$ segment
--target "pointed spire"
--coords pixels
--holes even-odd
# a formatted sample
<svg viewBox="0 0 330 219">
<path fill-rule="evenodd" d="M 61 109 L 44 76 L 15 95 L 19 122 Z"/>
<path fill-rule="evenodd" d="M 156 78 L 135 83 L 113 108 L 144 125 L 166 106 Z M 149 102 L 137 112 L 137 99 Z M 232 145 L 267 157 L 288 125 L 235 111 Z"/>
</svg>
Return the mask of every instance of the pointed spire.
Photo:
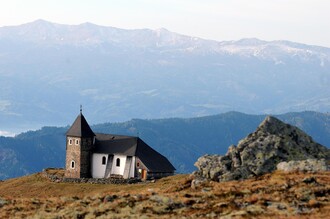
<svg viewBox="0 0 330 219">
<path fill-rule="evenodd" d="M 67 136 L 80 137 L 91 137 L 95 136 L 94 132 L 91 129 L 85 118 L 82 113 L 82 108 L 81 106 L 80 113 L 66 134 Z"/>
<path fill-rule="evenodd" d="M 80 114 L 82 114 L 82 105 L 80 105 Z"/>
</svg>

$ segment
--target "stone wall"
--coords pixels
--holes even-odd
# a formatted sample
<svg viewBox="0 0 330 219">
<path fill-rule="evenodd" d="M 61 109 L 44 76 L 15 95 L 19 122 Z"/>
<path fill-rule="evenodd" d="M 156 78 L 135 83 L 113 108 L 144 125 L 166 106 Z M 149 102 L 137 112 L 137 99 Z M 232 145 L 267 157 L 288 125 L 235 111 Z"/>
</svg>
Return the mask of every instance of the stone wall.
<svg viewBox="0 0 330 219">
<path fill-rule="evenodd" d="M 72 178 L 64 177 L 58 174 L 49 173 L 49 171 L 51 168 L 47 169 L 44 169 L 42 172 L 42 176 L 48 179 L 53 182 L 62 183 L 81 183 L 100 184 L 131 184 L 141 182 L 141 180 L 136 178 L 129 179 L 115 178 Z"/>
</svg>

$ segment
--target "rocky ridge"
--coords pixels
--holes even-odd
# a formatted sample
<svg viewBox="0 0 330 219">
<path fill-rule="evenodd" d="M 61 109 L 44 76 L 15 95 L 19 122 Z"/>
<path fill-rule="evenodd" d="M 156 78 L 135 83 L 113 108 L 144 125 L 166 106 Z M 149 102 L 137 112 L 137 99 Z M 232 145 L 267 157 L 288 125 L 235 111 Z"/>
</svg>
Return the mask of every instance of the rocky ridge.
<svg viewBox="0 0 330 219">
<path fill-rule="evenodd" d="M 276 170 L 276 165 L 281 162 L 286 161 L 294 161 L 310 159 L 324 159 L 327 163 L 330 159 L 330 150 L 323 146 L 313 141 L 311 137 L 298 128 L 285 123 L 274 117 L 268 116 L 258 127 L 256 131 L 250 134 L 239 142 L 237 146 L 233 145 L 230 146 L 225 156 L 215 155 L 205 155 L 199 158 L 195 164 L 199 171 L 194 172 L 194 176 L 198 178 L 209 179 L 215 181 L 225 181 L 245 179 L 255 176 L 259 176 Z"/>
</svg>

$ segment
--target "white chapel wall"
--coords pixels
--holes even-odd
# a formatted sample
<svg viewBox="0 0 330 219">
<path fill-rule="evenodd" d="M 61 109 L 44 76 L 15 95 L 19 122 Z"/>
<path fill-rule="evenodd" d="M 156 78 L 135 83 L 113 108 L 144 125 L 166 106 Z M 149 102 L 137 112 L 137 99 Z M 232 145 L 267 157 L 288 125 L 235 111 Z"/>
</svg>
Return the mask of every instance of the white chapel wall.
<svg viewBox="0 0 330 219">
<path fill-rule="evenodd" d="M 104 178 L 106 168 L 108 160 L 108 156 L 107 154 L 103 154 L 93 153 L 92 160 L 92 177 L 95 178 Z M 102 159 L 105 155 L 106 159 L 106 162 L 104 166 L 102 163 Z"/>
<path fill-rule="evenodd" d="M 95 178 L 104 178 L 105 173 L 107 164 L 108 162 L 108 154 L 105 154 L 93 153 L 92 158 L 92 177 Z M 113 161 L 111 169 L 111 174 L 114 174 L 123 175 L 124 173 L 126 162 L 127 156 L 125 155 L 119 155 L 117 154 L 113 156 Z M 129 177 L 134 177 L 136 159 L 133 155 L 132 160 L 130 167 L 130 172 Z M 106 156 L 106 163 L 104 166 L 102 163 L 102 158 Z M 118 157 L 120 160 L 120 167 L 116 166 L 116 163 Z"/>
<path fill-rule="evenodd" d="M 115 174 L 122 175 L 124 174 L 124 172 L 126 161 L 126 157 L 128 156 L 124 155 L 120 155 L 116 154 L 117 155 L 114 155 L 112 168 L 111 173 L 111 174 Z M 120 167 L 116 166 L 116 162 L 119 157 L 120 161 Z"/>
</svg>

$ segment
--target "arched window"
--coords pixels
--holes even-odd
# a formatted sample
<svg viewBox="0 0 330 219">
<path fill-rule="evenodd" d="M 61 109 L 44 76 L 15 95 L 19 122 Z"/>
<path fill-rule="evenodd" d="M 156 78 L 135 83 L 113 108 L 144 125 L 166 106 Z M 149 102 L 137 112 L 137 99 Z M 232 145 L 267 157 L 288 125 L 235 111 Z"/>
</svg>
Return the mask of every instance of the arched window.
<svg viewBox="0 0 330 219">
<path fill-rule="evenodd" d="M 69 139 L 69 145 L 72 145 L 72 139 Z"/>
<path fill-rule="evenodd" d="M 78 145 L 79 145 L 79 139 L 76 139 L 75 144 Z"/>
<path fill-rule="evenodd" d="M 102 158 L 102 165 L 105 165 L 106 163 L 106 157 L 104 155 Z"/>
<path fill-rule="evenodd" d="M 75 161 L 72 160 L 71 163 L 71 168 L 74 169 L 75 167 Z"/>
<path fill-rule="evenodd" d="M 116 166 L 118 166 L 119 168 L 120 164 L 120 158 L 117 158 L 116 161 Z"/>
</svg>

